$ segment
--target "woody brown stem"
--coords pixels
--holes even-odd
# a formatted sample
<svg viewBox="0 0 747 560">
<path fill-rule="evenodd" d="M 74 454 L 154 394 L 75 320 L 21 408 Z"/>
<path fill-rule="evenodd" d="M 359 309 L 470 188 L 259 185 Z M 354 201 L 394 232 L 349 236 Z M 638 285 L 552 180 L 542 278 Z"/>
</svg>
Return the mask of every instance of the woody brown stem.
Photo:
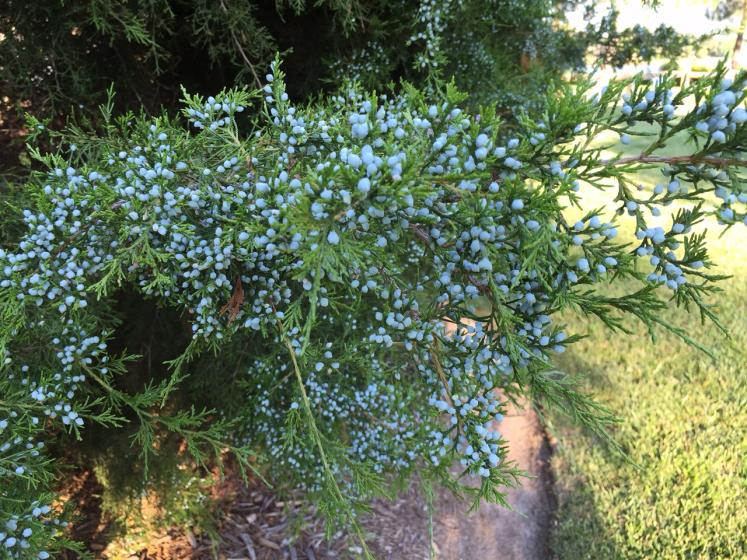
<svg viewBox="0 0 747 560">
<path fill-rule="evenodd" d="M 732 166 L 747 167 L 747 160 L 709 156 L 655 156 L 640 154 L 641 155 L 622 158 L 609 162 L 614 165 L 624 165 L 634 163 L 661 163 L 665 164 L 680 163 L 705 164 L 716 167 L 728 167 Z"/>
</svg>

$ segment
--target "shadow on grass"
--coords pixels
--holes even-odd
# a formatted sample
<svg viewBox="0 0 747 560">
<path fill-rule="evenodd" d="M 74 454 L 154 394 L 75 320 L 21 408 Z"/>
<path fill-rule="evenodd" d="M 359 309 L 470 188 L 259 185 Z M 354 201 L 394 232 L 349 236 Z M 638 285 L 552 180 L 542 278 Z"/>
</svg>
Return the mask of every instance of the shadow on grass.
<svg viewBox="0 0 747 560">
<path fill-rule="evenodd" d="M 606 522 L 608 515 L 601 511 L 594 492 L 581 473 L 582 469 L 574 464 L 574 454 L 565 452 L 565 443 L 571 441 L 602 453 L 605 459 L 613 461 L 627 461 L 624 442 L 607 440 L 588 428 L 580 425 L 567 415 L 551 412 L 547 417 L 548 424 L 547 429 L 551 437 L 554 450 L 552 463 L 557 504 L 553 526 L 549 539 L 550 559 L 575 559 L 612 560 L 625 558 L 612 537 L 616 529 Z M 557 359 L 558 369 L 581 380 L 581 389 L 593 396 L 592 387 L 600 391 L 612 391 L 621 390 L 606 369 L 593 366 L 577 353 L 570 352 Z M 610 437 L 616 438 L 616 429 L 612 425 L 609 430 Z M 610 491 L 615 483 L 611 481 Z M 565 473 L 559 478 L 558 472 Z"/>
</svg>

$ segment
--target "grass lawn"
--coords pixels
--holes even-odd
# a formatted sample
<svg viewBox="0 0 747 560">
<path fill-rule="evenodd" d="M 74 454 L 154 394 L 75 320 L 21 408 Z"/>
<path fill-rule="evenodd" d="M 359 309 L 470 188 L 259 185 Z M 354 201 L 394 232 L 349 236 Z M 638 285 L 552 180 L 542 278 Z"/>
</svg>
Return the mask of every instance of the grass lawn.
<svg viewBox="0 0 747 560">
<path fill-rule="evenodd" d="M 719 238 L 721 231 L 714 221 L 707 224 L 717 269 L 734 276 L 721 284 L 725 291 L 712 299 L 731 337 L 726 337 L 711 325 L 702 325 L 697 316 L 680 311 L 668 312 L 669 319 L 684 327 L 716 355 L 716 360 L 663 333 L 654 345 L 645 334 L 628 337 L 609 332 L 600 324 L 573 317 L 571 324 L 576 331 L 589 333 L 589 338 L 577 344 L 560 360 L 560 368 L 584 377 L 589 390 L 623 419 L 612 433 L 628 454 L 628 462 L 597 439 L 555 416 L 550 431 L 559 439 L 554 461 L 559 507 L 551 546 L 555 557 L 562 560 L 595 559 L 696 559 L 747 558 L 747 350 L 747 228 L 738 227 Z M 651 188 L 660 175 L 654 172 L 641 174 L 643 188 Z M 638 154 L 644 142 L 635 139 L 624 151 Z M 592 195 L 592 206 L 604 204 L 604 194 Z M 680 153 L 683 146 L 674 146 L 669 153 Z"/>
</svg>

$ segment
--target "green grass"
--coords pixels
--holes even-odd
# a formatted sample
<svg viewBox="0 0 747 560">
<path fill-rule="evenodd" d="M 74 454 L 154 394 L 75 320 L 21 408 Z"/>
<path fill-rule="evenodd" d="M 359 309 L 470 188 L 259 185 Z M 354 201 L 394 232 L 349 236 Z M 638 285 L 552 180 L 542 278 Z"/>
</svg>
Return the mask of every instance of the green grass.
<svg viewBox="0 0 747 560">
<path fill-rule="evenodd" d="M 609 332 L 602 325 L 575 318 L 570 320 L 573 329 L 590 335 L 561 359 L 560 368 L 585 377 L 588 389 L 623 419 L 612 432 L 629 457 L 627 461 L 601 441 L 555 416 L 552 430 L 558 441 L 554 462 L 559 506 L 552 541 L 554 556 L 561 560 L 596 559 L 747 559 L 747 338 L 747 230 L 738 227 L 721 237 L 714 221 L 707 224 L 714 259 L 720 270 L 734 276 L 721 284 L 725 291 L 712 299 L 731 337 L 726 337 L 711 325 L 702 325 L 697 316 L 673 310 L 667 318 L 685 328 L 716 355 L 716 360 L 664 333 L 655 344 L 643 334 L 630 337 Z M 655 173 L 644 173 L 640 180 L 647 189 L 659 179 Z M 635 154 L 643 144 L 635 139 L 625 150 Z M 606 196 L 602 194 L 590 197 L 595 207 Z M 680 152 L 683 146 L 674 146 L 672 153 Z"/>
</svg>

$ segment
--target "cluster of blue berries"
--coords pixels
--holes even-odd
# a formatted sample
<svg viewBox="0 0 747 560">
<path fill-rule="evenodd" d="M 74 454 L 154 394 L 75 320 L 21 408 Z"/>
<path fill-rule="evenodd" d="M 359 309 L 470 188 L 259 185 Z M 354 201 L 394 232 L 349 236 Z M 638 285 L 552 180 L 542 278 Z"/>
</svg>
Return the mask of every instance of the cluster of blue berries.
<svg viewBox="0 0 747 560">
<path fill-rule="evenodd" d="M 305 390 L 324 437 L 331 442 L 339 440 L 340 429 L 347 435 L 341 443 L 343 456 L 331 464 L 338 483 L 352 496 L 358 492 L 351 483 L 349 464 L 365 465 L 377 474 L 408 471 L 429 450 L 427 431 L 437 432 L 432 418 L 420 416 L 420 406 L 413 400 L 402 399 L 387 366 L 381 363 L 373 347 L 364 342 L 358 347 L 346 349 L 370 360 L 368 375 L 375 380 L 359 388 L 346 381 L 358 377 L 359 372 L 347 370 L 348 365 L 334 360 L 332 351 L 327 350 L 304 379 Z M 246 423 L 242 442 L 264 449 L 273 465 L 291 474 L 294 484 L 312 492 L 320 492 L 328 481 L 313 441 L 302 437 L 288 423 L 289 413 L 302 414 L 301 396 L 286 359 L 257 360 L 249 370 L 246 378 L 252 400 L 257 403 Z"/>
<path fill-rule="evenodd" d="M 43 505 L 38 502 L 31 502 L 29 511 L 21 515 L 12 515 L 6 518 L 4 516 L 0 517 L 0 552 L 3 558 L 25 560 L 31 559 L 46 560 L 52 557 L 48 550 L 42 550 L 31 552 L 32 546 L 31 541 L 39 541 L 41 536 L 43 540 L 58 535 L 67 526 L 67 522 L 48 518 L 52 508 L 48 505 Z"/>
<path fill-rule="evenodd" d="M 730 80 L 726 79 L 721 82 L 721 91 L 715 95 L 709 102 L 704 102 L 698 107 L 697 114 L 700 119 L 695 125 L 695 129 L 699 132 L 710 136 L 710 140 L 715 143 L 723 143 L 727 141 L 728 136 L 733 134 L 736 130 L 738 125 L 747 122 L 747 109 L 737 106 L 744 84 L 736 85 Z"/>
<path fill-rule="evenodd" d="M 218 101 L 212 96 L 207 99 L 202 107 L 190 107 L 185 110 L 186 114 L 195 128 L 201 129 L 206 127 L 214 131 L 221 127 L 230 123 L 236 114 L 244 111 L 244 106 L 233 101 L 227 100 Z M 165 133 L 160 133 L 158 139 L 163 141 L 167 139 Z"/>
<path fill-rule="evenodd" d="M 414 63 L 416 68 L 422 70 L 432 70 L 437 68 L 442 64 L 444 56 L 443 51 L 443 36 L 450 19 L 454 16 L 455 9 L 453 0 L 421 0 L 416 17 L 416 31 L 409 37 L 408 44 L 423 43 L 416 56 Z"/>
<path fill-rule="evenodd" d="M 388 80 L 390 75 L 392 64 L 390 57 L 381 42 L 372 39 L 364 47 L 354 50 L 348 59 L 333 59 L 330 65 L 331 73 L 340 84 L 350 80 L 367 88 L 377 87 Z"/>
</svg>

